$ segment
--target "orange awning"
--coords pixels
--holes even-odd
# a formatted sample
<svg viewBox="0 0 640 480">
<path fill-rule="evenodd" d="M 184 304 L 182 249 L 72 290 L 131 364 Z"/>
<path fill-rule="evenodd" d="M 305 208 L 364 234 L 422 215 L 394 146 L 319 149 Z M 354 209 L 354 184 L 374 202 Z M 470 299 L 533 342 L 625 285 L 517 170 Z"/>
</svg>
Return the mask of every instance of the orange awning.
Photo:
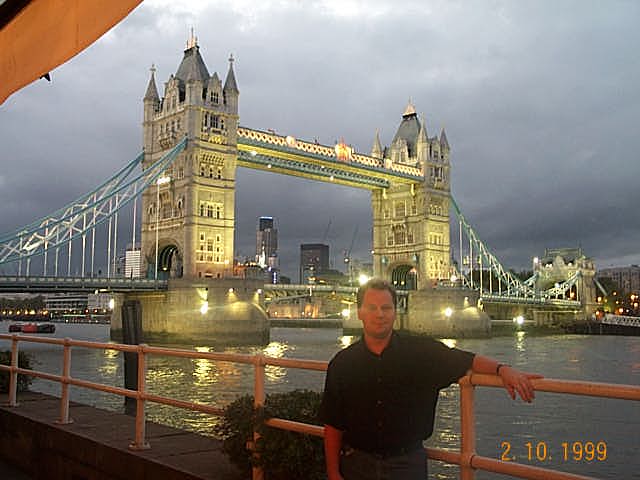
<svg viewBox="0 0 640 480">
<path fill-rule="evenodd" d="M 0 4 L 2 13 L 10 18 L 2 18 L 5 24 L 0 26 L 0 105 L 11 94 L 62 64 L 90 45 L 130 13 L 143 0 L 37 0 L 25 1 L 7 0 L 4 4 Z"/>
</svg>

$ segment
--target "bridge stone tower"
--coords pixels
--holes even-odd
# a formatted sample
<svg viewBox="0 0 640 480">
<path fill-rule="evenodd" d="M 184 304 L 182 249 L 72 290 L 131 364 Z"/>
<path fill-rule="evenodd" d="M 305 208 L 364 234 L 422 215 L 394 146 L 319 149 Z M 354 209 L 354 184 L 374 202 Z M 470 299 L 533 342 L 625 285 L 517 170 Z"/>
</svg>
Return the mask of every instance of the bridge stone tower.
<svg viewBox="0 0 640 480">
<path fill-rule="evenodd" d="M 437 280 L 450 278 L 450 236 L 449 217 L 450 195 L 450 148 L 443 128 L 439 137 L 429 138 L 424 120 L 420 121 L 413 105 L 408 103 L 401 122 L 390 146 L 382 148 L 377 132 L 371 155 L 384 161 L 385 165 L 405 165 L 419 168 L 425 175 L 422 183 L 392 185 L 387 189 L 372 190 L 374 275 L 390 279 L 397 288 L 411 290 L 430 288 Z"/>
<path fill-rule="evenodd" d="M 238 101 L 239 93 L 233 68 L 233 57 L 229 57 L 229 66 L 224 86 L 216 73 L 210 75 L 199 51 L 196 39 L 192 35 L 176 73 L 165 82 L 164 95 L 159 97 L 153 68 L 144 99 L 143 141 L 145 154 L 143 168 L 156 161 L 185 136 L 188 140 L 187 147 L 163 175 L 157 185 L 149 187 L 143 194 L 141 251 L 147 265 L 147 275 L 154 277 L 157 261 L 158 277 L 163 278 L 223 278 L 232 274 L 234 253 L 234 204 L 237 149 Z"/>
</svg>

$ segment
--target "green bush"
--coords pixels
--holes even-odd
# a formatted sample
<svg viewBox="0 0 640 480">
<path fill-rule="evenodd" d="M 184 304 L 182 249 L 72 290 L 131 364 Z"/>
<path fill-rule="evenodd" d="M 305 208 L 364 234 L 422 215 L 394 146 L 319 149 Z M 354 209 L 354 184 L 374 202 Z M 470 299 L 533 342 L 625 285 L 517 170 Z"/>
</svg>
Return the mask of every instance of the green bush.
<svg viewBox="0 0 640 480">
<path fill-rule="evenodd" d="M 19 374 L 18 377 L 18 386 L 17 384 L 18 391 L 26 391 L 32 382 L 33 377 L 21 374 Z M 24 352 L 18 352 L 18 366 L 21 368 L 32 369 L 31 361 L 31 357 Z M 0 371 L 0 393 L 7 393 L 9 390 L 9 373 L 5 371 Z M 11 351 L 0 351 L 0 364 L 7 365 L 11 364 Z"/>
<path fill-rule="evenodd" d="M 323 443 L 320 437 L 305 435 L 265 426 L 262 420 L 274 417 L 316 425 L 321 397 L 320 393 L 307 390 L 295 390 L 290 392 L 267 395 L 264 408 L 256 413 L 253 408 L 253 397 L 248 395 L 240 397 L 226 407 L 224 415 L 216 429 L 216 433 L 223 439 L 223 449 L 233 463 L 246 470 L 250 469 L 252 465 L 258 465 L 264 468 L 269 480 L 286 480 L 296 478 L 319 480 L 325 478 Z M 246 442 L 252 439 L 254 423 L 261 436 L 257 446 L 258 457 L 254 457 L 246 447 Z"/>
</svg>

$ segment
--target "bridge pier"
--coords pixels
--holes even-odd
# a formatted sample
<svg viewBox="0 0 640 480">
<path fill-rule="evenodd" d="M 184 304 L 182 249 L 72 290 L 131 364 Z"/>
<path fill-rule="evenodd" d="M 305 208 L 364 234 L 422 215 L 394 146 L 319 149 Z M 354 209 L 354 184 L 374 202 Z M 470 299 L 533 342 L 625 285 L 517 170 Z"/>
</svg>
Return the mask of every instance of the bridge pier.
<svg viewBox="0 0 640 480">
<path fill-rule="evenodd" d="M 142 307 L 142 326 L 144 343 L 179 344 L 266 344 L 269 340 L 269 323 L 264 307 L 262 288 L 264 284 L 260 281 L 240 279 L 199 279 L 195 280 L 175 279 L 169 281 L 169 289 L 163 292 L 138 292 L 115 295 L 115 306 L 111 324 L 111 339 L 118 341 L 122 340 L 122 328 L 121 305 L 126 300 L 139 300 Z"/>
</svg>

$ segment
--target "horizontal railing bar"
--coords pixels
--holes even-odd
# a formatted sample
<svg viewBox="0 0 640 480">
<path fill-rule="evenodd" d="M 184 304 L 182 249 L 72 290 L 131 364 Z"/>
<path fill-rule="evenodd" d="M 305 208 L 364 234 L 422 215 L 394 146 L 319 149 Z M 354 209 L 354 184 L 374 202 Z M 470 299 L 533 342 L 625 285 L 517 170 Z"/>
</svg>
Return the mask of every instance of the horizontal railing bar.
<svg viewBox="0 0 640 480">
<path fill-rule="evenodd" d="M 429 459 L 440 461 L 451 464 L 460 465 L 461 461 L 461 454 L 458 452 L 454 452 L 446 450 L 433 448 L 425 448 L 426 453 Z"/>
<path fill-rule="evenodd" d="M 312 435 L 320 437 L 324 437 L 324 428 L 319 426 L 278 418 L 270 418 L 264 421 L 265 424 L 272 427 L 304 434 Z"/>
<path fill-rule="evenodd" d="M 257 355 L 241 354 L 220 353 L 212 352 L 201 352 L 182 349 L 171 349 L 160 347 L 156 347 L 144 346 L 142 351 L 146 354 L 163 355 L 174 357 L 189 358 L 205 359 L 231 362 L 247 364 L 255 364 Z"/>
<path fill-rule="evenodd" d="M 264 357 L 264 361 L 265 365 L 270 365 L 286 367 L 319 371 L 326 371 L 328 367 L 328 362 L 324 361 L 307 360 L 293 359 L 269 357 Z"/>
<path fill-rule="evenodd" d="M 536 392 L 563 393 L 568 394 L 631 400 L 640 400 L 640 386 L 594 382 L 575 381 L 569 380 L 547 379 L 544 378 L 531 380 Z M 502 379 L 494 375 L 480 374 L 472 374 L 470 380 L 473 385 L 493 387 L 503 387 Z"/>
<path fill-rule="evenodd" d="M 220 416 L 224 414 L 224 409 L 222 408 L 212 407 L 199 403 L 188 402 L 181 400 L 150 394 L 145 394 L 143 397 L 145 400 L 170 406 L 183 408 L 188 410 L 192 410 L 215 415 Z"/>
<path fill-rule="evenodd" d="M 132 390 L 119 387 L 115 387 L 107 385 L 95 383 L 88 381 L 80 379 L 73 378 L 69 378 L 67 382 L 71 385 L 83 387 L 104 392 L 109 393 L 116 394 L 122 396 L 126 396 L 132 398 L 137 398 L 140 396 L 136 390 Z"/>
<path fill-rule="evenodd" d="M 491 458 L 476 455 L 471 458 L 471 467 L 496 473 L 509 475 L 532 480 L 598 480 L 594 477 L 591 477 L 554 470 L 528 465 L 517 463 L 506 462 Z"/>
</svg>

